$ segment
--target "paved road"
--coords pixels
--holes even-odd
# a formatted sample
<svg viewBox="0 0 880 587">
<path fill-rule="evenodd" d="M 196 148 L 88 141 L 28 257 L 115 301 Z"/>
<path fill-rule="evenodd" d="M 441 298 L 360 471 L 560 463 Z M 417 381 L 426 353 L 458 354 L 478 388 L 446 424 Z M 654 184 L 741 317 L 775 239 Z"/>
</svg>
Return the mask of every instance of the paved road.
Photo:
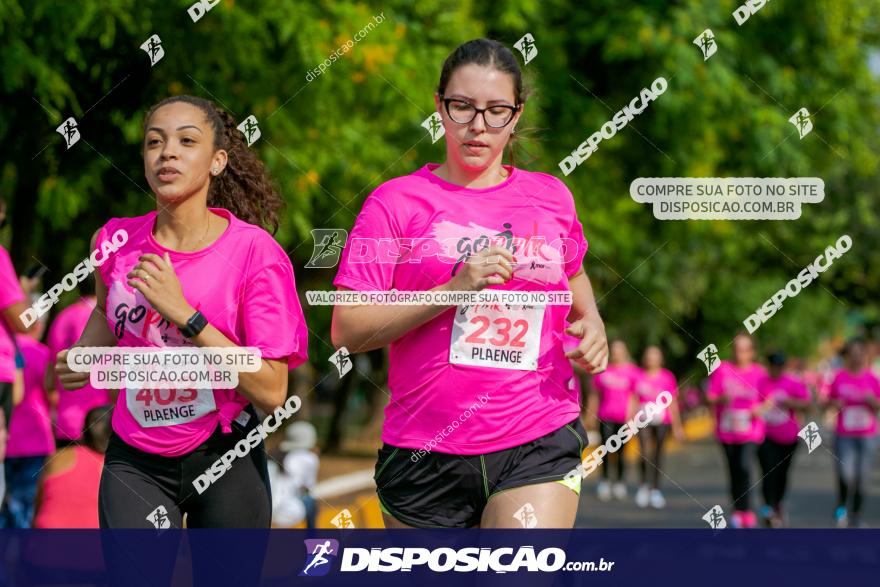
<svg viewBox="0 0 880 587">
<path fill-rule="evenodd" d="M 641 509 L 634 504 L 633 497 L 638 474 L 636 463 L 628 461 L 625 475 L 629 482 L 629 495 L 626 501 L 601 502 L 596 498 L 595 487 L 599 477 L 598 470 L 586 479 L 576 523 L 577 527 L 610 528 L 707 527 L 701 517 L 716 504 L 721 505 L 729 522 L 730 502 L 727 491 L 727 477 L 723 454 L 719 445 L 712 440 L 687 443 L 678 451 L 666 456 L 660 483 L 668 502 L 665 510 Z M 801 528 L 833 527 L 832 517 L 836 496 L 836 483 L 833 466 L 834 461 L 832 437 L 829 431 L 822 429 L 823 444 L 810 455 L 802 443 L 798 449 L 792 466 L 787 499 L 790 527 Z M 872 479 L 868 486 L 869 495 L 863 510 L 863 519 L 869 527 L 880 528 L 880 458 L 874 462 Z M 756 485 L 752 493 L 753 508 L 760 505 L 760 486 Z M 751 479 L 756 484 L 760 477 L 760 470 L 756 461 Z"/>
</svg>

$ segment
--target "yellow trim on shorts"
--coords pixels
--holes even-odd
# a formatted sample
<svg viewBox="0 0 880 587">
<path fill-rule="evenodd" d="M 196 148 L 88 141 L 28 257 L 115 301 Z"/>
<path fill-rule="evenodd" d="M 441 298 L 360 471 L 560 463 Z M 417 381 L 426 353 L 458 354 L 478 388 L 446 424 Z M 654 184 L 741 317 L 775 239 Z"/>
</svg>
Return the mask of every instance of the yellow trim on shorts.
<svg viewBox="0 0 880 587">
<path fill-rule="evenodd" d="M 581 483 L 582 479 L 580 475 L 576 475 L 555 481 L 569 488 L 579 496 L 581 489 Z"/>
</svg>

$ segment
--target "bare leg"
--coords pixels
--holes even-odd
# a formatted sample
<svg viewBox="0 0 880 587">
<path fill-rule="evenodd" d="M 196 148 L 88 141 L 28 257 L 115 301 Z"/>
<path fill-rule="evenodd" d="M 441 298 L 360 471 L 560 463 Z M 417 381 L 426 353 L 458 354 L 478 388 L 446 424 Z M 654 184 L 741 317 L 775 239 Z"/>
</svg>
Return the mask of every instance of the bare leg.
<svg viewBox="0 0 880 587">
<path fill-rule="evenodd" d="M 485 528 L 523 528 L 523 523 L 514 515 L 522 509 L 526 516 L 526 527 L 543 528 L 573 528 L 580 496 L 560 482 L 548 482 L 520 487 L 501 492 L 491 497 L 482 515 L 481 526 Z"/>
</svg>

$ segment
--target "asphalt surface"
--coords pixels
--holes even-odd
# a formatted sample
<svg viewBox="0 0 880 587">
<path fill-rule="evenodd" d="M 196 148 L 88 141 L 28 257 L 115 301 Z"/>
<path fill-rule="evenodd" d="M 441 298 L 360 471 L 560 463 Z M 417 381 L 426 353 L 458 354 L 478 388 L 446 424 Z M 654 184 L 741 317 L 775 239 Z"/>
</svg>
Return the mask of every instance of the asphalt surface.
<svg viewBox="0 0 880 587">
<path fill-rule="evenodd" d="M 685 528 L 708 527 L 702 516 L 717 504 L 721 506 L 729 525 L 731 508 L 726 467 L 721 447 L 712 439 L 686 443 L 678 450 L 665 456 L 661 477 L 661 488 L 667 501 L 665 509 L 640 508 L 635 505 L 634 497 L 639 475 L 637 463 L 628 461 L 624 474 L 628 484 L 628 497 L 621 501 L 600 502 L 596 496 L 596 485 L 600 478 L 599 469 L 585 478 L 576 526 L 596 528 Z M 836 505 L 836 480 L 834 470 L 833 438 L 829 430 L 821 429 L 823 444 L 809 454 L 802 440 L 794 457 L 785 501 L 789 519 L 789 527 L 798 528 L 834 527 L 833 512 Z M 862 518 L 867 527 L 880 528 L 880 451 L 878 451 L 867 488 L 868 495 L 863 506 Z M 763 503 L 760 490 L 760 468 L 756 458 L 752 471 L 752 506 L 754 511 Z"/>
</svg>

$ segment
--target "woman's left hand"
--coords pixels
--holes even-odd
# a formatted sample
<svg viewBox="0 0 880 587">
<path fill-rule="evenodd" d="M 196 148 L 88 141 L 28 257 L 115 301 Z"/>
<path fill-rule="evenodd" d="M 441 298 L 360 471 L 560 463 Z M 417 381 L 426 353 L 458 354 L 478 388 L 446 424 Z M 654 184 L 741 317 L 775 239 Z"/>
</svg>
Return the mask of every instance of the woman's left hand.
<svg viewBox="0 0 880 587">
<path fill-rule="evenodd" d="M 140 256 L 138 262 L 127 276 L 129 285 L 140 292 L 156 311 L 164 318 L 178 327 L 183 324 L 191 317 L 195 310 L 185 299 L 180 282 L 174 270 L 169 256 L 166 251 L 163 258 L 155 254 L 149 253 Z"/>
<path fill-rule="evenodd" d="M 575 361 L 582 366 L 589 374 L 596 374 L 605 370 L 608 360 L 608 346 L 603 321 L 597 316 L 590 318 L 586 317 L 571 323 L 566 329 L 566 333 L 581 339 L 578 347 L 566 353 L 566 357 Z"/>
</svg>

